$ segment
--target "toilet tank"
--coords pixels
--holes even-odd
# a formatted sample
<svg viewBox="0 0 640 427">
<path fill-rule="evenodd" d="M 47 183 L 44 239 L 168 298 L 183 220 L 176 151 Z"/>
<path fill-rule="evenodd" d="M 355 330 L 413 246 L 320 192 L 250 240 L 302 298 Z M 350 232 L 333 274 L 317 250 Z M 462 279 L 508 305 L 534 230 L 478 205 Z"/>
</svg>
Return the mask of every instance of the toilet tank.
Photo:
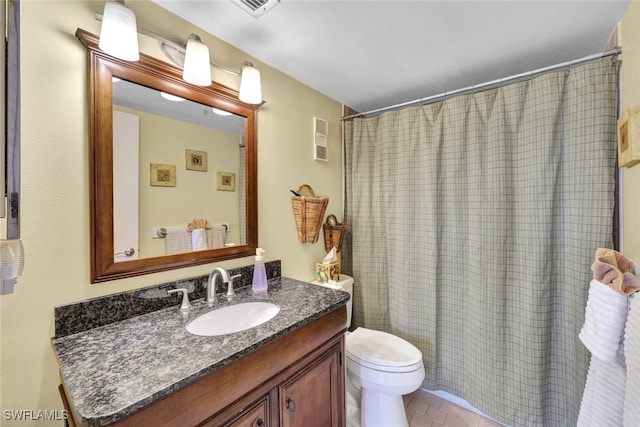
<svg viewBox="0 0 640 427">
<path fill-rule="evenodd" d="M 328 287 L 328 288 L 341 290 L 350 294 L 350 298 L 346 305 L 347 309 L 347 328 L 351 327 L 353 292 L 353 286 L 354 282 L 353 278 L 347 275 L 340 274 L 338 281 L 334 282 L 325 283 L 321 283 L 318 281 L 312 281 L 311 283 L 322 286 Z"/>
</svg>

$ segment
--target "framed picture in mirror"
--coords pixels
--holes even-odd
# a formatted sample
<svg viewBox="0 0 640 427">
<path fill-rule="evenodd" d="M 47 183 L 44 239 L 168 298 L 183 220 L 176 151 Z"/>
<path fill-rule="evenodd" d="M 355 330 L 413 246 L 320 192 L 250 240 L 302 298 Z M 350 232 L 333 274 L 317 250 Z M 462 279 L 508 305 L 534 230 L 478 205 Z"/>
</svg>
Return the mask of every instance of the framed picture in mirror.
<svg viewBox="0 0 640 427">
<path fill-rule="evenodd" d="M 217 172 L 217 190 L 222 191 L 235 191 L 235 173 L 225 172 Z"/>
<path fill-rule="evenodd" d="M 150 186 L 172 187 L 176 187 L 176 166 L 174 165 L 161 164 L 151 163 L 150 166 Z"/>
<path fill-rule="evenodd" d="M 185 151 L 185 155 L 186 169 L 189 170 L 200 171 L 207 172 L 207 152 L 195 150 L 187 149 Z"/>
</svg>

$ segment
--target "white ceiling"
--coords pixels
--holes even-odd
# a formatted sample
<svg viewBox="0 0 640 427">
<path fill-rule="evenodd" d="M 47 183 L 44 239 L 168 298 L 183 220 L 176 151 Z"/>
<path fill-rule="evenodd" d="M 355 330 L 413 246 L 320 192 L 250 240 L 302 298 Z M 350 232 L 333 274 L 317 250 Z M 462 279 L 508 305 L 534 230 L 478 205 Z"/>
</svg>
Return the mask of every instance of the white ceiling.
<svg viewBox="0 0 640 427">
<path fill-rule="evenodd" d="M 572 60 L 603 51 L 616 24 L 622 19 L 630 0 L 570 1 L 448 1 L 284 0 L 261 17 L 255 19 L 229 0 L 152 0 L 156 3 L 270 66 L 279 70 L 324 94 L 359 111 L 367 111 L 466 87 Z M 216 62 L 215 52 L 211 52 L 212 60 Z"/>
</svg>

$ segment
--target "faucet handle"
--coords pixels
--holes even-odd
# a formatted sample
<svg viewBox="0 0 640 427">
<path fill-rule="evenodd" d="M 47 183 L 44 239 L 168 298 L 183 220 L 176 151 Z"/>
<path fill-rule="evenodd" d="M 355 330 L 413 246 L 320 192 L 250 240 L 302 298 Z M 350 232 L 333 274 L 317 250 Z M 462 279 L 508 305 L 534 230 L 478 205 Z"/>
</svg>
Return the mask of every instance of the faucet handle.
<svg viewBox="0 0 640 427">
<path fill-rule="evenodd" d="M 240 274 L 236 274 L 238 275 L 231 276 L 229 279 L 228 283 L 228 287 L 226 295 L 228 297 L 235 295 L 235 291 L 233 285 L 233 281 L 238 278 L 240 278 L 243 276 Z"/>
<path fill-rule="evenodd" d="M 172 293 L 182 292 L 182 301 L 180 306 L 180 310 L 183 311 L 187 311 L 191 309 L 192 305 L 189 300 L 187 288 L 178 288 L 176 289 L 167 290 L 168 295 L 169 294 L 174 294 Z"/>
</svg>

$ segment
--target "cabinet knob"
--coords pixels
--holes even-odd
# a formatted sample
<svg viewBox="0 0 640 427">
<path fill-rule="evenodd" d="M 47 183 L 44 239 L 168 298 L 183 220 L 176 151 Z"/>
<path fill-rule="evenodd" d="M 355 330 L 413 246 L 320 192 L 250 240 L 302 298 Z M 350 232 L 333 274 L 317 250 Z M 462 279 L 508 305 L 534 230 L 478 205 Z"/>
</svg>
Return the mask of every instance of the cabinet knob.
<svg viewBox="0 0 640 427">
<path fill-rule="evenodd" d="M 261 418 L 259 418 L 256 423 L 256 425 L 257 427 L 261 427 L 265 426 L 264 420 Z"/>
<path fill-rule="evenodd" d="M 287 396 L 285 404 L 286 408 L 292 412 L 295 412 L 296 410 L 296 403 L 292 398 L 288 397 Z"/>
</svg>

